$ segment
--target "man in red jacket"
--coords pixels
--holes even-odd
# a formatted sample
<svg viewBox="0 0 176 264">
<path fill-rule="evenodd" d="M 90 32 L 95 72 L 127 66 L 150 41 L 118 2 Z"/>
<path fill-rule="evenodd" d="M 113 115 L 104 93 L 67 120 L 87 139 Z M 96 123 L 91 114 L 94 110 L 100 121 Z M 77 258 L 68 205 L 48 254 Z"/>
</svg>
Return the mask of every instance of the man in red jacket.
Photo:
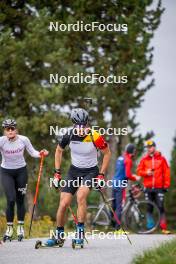
<svg viewBox="0 0 176 264">
<path fill-rule="evenodd" d="M 145 189 L 145 194 L 146 200 L 150 200 L 156 203 L 160 211 L 161 216 L 160 221 L 160 228 L 162 229 L 162 233 L 167 234 L 171 233 L 167 230 L 167 226 L 164 205 L 164 193 L 167 192 L 167 191 L 170 186 L 170 169 L 165 158 L 162 156 L 160 152 L 156 151 L 156 145 L 154 141 L 150 140 L 149 139 L 146 143 L 147 150 L 147 154 L 142 158 L 137 168 L 137 174 L 142 177 L 144 178 L 143 182 Z M 150 230 L 154 224 L 154 221 L 152 215 L 152 211 L 153 207 L 148 209 L 147 218 L 147 226 Z"/>
</svg>

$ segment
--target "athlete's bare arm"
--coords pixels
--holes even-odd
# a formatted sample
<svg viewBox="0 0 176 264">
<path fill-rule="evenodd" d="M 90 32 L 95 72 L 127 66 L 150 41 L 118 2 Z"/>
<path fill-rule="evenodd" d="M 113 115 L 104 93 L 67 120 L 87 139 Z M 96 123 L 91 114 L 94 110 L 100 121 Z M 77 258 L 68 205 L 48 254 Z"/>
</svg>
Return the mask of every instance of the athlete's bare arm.
<svg viewBox="0 0 176 264">
<path fill-rule="evenodd" d="M 105 149 L 101 150 L 101 153 L 104 155 L 102 165 L 100 171 L 100 173 L 106 174 L 105 173 L 108 167 L 111 156 L 111 152 L 109 148 L 109 147 L 108 145 Z"/>
<path fill-rule="evenodd" d="M 63 149 L 58 145 L 55 152 L 55 169 L 60 169 L 61 165 L 62 157 Z"/>
</svg>

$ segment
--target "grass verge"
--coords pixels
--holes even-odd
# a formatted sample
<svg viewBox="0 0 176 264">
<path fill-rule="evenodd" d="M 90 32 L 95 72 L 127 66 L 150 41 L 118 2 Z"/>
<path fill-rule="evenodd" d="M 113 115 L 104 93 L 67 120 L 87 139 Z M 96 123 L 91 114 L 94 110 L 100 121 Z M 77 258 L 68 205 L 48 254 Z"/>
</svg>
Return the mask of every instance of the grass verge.
<svg viewBox="0 0 176 264">
<path fill-rule="evenodd" d="M 172 264 L 176 263 L 176 239 L 173 239 L 172 241 L 166 242 L 162 244 L 158 247 L 154 249 L 146 251 L 142 254 L 135 257 L 132 263 L 135 264 Z"/>
</svg>

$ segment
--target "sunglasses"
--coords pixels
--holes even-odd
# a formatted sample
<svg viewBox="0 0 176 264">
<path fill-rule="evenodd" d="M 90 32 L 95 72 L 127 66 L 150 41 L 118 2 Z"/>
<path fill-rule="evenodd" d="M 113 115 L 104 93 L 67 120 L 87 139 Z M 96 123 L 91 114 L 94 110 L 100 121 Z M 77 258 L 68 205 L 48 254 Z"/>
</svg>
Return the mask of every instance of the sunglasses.
<svg viewBox="0 0 176 264">
<path fill-rule="evenodd" d="M 6 127 L 5 130 L 7 131 L 11 131 L 9 130 L 14 131 L 16 130 L 16 127 Z"/>
</svg>

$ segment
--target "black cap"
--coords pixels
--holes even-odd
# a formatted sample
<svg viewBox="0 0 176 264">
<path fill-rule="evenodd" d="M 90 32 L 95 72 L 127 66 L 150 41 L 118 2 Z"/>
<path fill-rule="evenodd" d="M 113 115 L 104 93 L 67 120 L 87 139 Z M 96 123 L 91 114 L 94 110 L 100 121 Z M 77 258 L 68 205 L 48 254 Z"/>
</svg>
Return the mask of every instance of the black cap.
<svg viewBox="0 0 176 264">
<path fill-rule="evenodd" d="M 136 146 L 134 144 L 130 143 L 126 145 L 125 150 L 126 152 L 130 154 L 134 154 L 136 150 Z"/>
</svg>

